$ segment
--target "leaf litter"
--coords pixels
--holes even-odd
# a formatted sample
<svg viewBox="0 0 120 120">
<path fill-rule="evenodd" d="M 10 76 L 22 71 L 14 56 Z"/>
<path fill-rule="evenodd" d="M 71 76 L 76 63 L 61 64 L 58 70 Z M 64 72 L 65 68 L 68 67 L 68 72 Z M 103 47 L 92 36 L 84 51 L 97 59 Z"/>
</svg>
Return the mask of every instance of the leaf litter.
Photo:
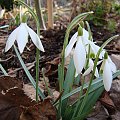
<svg viewBox="0 0 120 120">
<path fill-rule="evenodd" d="M 0 77 L 0 92 L 0 120 L 56 120 L 56 110 L 53 106 L 50 98 L 47 98 L 43 101 L 41 101 L 37 103 L 36 102 L 35 100 L 31 99 L 23 89 L 24 84 L 23 83 L 22 81 L 12 77 L 6 76 L 8 77 Z"/>
</svg>

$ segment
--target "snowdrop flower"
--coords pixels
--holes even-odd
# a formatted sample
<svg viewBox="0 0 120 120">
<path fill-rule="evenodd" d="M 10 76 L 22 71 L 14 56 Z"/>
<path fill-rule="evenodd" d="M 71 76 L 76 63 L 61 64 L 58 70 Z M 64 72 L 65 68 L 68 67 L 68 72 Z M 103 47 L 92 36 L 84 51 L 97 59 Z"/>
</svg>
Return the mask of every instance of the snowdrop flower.
<svg viewBox="0 0 120 120">
<path fill-rule="evenodd" d="M 28 35 L 30 35 L 31 39 L 35 45 L 38 49 L 44 52 L 44 49 L 39 37 L 30 27 L 28 27 L 26 23 L 21 23 L 19 27 L 18 27 L 12 32 L 8 38 L 8 39 L 6 43 L 5 52 L 6 52 L 11 48 L 15 41 L 16 40 L 18 44 L 18 46 L 20 53 L 22 53 L 28 41 Z"/>
<path fill-rule="evenodd" d="M 112 73 L 116 71 L 116 66 L 115 65 L 110 58 L 110 57 L 107 56 L 107 60 L 106 58 L 104 59 L 101 67 L 103 68 L 101 68 L 103 71 L 103 83 L 106 91 L 109 91 L 111 87 L 112 81 Z"/>
<path fill-rule="evenodd" d="M 82 32 L 83 32 L 81 36 L 77 34 L 79 33 L 77 32 L 75 33 L 70 40 L 70 41 L 65 50 L 65 57 L 67 57 L 70 53 L 75 43 L 76 43 L 76 44 L 73 55 L 74 64 L 76 69 L 76 75 L 74 76 L 76 76 L 81 73 L 82 70 L 85 64 L 86 58 L 86 54 L 85 45 L 84 45 L 89 35 L 89 33 L 83 28 L 82 27 Z"/>
<path fill-rule="evenodd" d="M 97 53 L 100 48 L 100 47 L 93 42 L 89 40 L 87 46 L 86 45 L 87 52 L 88 54 L 88 47 L 90 44 L 90 53 L 92 53 L 96 55 L 97 55 Z M 99 56 L 100 59 L 103 59 L 105 53 L 105 49 L 104 51 L 103 49 Z"/>
<path fill-rule="evenodd" d="M 84 76 L 88 75 L 92 70 L 93 72 L 94 63 L 92 59 L 89 59 L 88 67 L 89 65 L 88 69 L 84 72 L 83 76 Z M 98 69 L 96 68 L 95 73 L 95 75 L 98 79 L 99 76 Z"/>
</svg>

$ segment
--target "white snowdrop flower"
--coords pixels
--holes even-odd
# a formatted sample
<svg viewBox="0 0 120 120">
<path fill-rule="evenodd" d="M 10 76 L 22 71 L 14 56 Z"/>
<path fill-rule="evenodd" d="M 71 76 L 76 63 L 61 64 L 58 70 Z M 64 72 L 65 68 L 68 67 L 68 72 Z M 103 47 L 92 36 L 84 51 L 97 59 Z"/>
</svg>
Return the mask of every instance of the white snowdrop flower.
<svg viewBox="0 0 120 120">
<path fill-rule="evenodd" d="M 84 67 L 86 59 L 86 52 L 84 43 L 86 42 L 88 36 L 89 36 L 88 32 L 86 32 L 86 31 L 83 27 L 83 35 L 82 36 L 78 36 L 78 32 L 75 33 L 70 40 L 70 41 L 65 50 L 65 57 L 67 57 L 70 53 L 75 43 L 76 43 L 76 44 L 73 55 L 74 64 L 76 69 L 76 73 L 75 77 L 79 74 L 80 74 L 82 70 Z"/>
<path fill-rule="evenodd" d="M 112 78 L 113 80 L 112 75 L 115 71 L 116 73 L 116 67 L 114 63 L 112 61 L 108 55 L 107 59 L 104 59 L 102 65 L 101 64 L 101 68 L 103 71 L 103 83 L 106 91 L 109 91 L 111 87 L 112 83 Z"/>
<path fill-rule="evenodd" d="M 22 53 L 28 41 L 28 35 L 30 35 L 31 39 L 35 45 L 38 49 L 44 52 L 44 49 L 40 39 L 38 35 L 29 27 L 28 27 L 26 23 L 21 23 L 19 27 L 18 27 L 12 32 L 8 38 L 7 43 L 6 41 L 5 52 L 6 52 L 11 48 L 15 41 L 16 40 L 18 44 L 18 46 L 20 53 Z"/>
<path fill-rule="evenodd" d="M 70 53 L 74 45 L 77 41 L 78 37 L 77 39 L 78 36 L 78 32 L 76 32 L 72 37 L 69 42 L 69 43 L 66 48 L 65 51 L 65 57 L 67 57 Z M 84 45 L 88 44 L 88 39 L 89 35 L 88 31 L 86 31 L 83 27 L 83 35 L 79 37 L 81 37 L 80 40 L 81 38 Z"/>
<path fill-rule="evenodd" d="M 76 69 L 76 73 L 79 74 L 83 71 L 82 70 L 84 67 L 86 59 L 86 54 L 85 47 L 80 36 L 78 36 L 78 41 L 77 41 L 73 56 L 74 64 Z"/>
<path fill-rule="evenodd" d="M 88 67 L 89 65 L 88 69 L 84 72 L 83 76 L 84 76 L 88 75 L 92 70 L 93 72 L 94 63 L 92 59 L 89 59 L 89 62 Z M 98 70 L 96 66 L 95 75 L 98 79 L 99 75 Z"/>
<path fill-rule="evenodd" d="M 90 52 L 95 54 L 96 56 L 100 48 L 100 47 L 93 42 L 89 40 L 88 43 L 87 47 L 86 45 L 87 52 L 88 54 L 88 47 L 90 44 Z M 100 59 L 103 59 L 105 51 L 104 49 L 103 49 L 99 56 Z"/>
<path fill-rule="evenodd" d="M 109 56 L 108 57 L 108 62 L 112 72 L 115 73 L 117 69 L 115 64 L 114 64 Z"/>
<path fill-rule="evenodd" d="M 103 71 L 103 83 L 106 91 L 109 91 L 111 87 L 112 81 L 112 73 L 111 69 L 107 60 L 106 59 L 104 64 Z"/>
</svg>

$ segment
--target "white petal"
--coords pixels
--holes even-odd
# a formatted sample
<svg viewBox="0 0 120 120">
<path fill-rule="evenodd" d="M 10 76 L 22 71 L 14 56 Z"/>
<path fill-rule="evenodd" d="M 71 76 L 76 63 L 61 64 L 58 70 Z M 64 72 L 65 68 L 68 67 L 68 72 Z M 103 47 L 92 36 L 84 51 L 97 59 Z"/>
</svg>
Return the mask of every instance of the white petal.
<svg viewBox="0 0 120 120">
<path fill-rule="evenodd" d="M 11 48 L 14 43 L 16 39 L 17 34 L 19 29 L 19 27 L 17 27 L 10 35 L 8 38 L 7 43 L 6 41 L 5 52 L 6 52 Z"/>
<path fill-rule="evenodd" d="M 89 41 L 90 46 L 93 53 L 96 55 L 98 51 L 100 48 L 99 46 L 94 44 L 93 42 Z M 101 52 L 99 57 L 101 60 L 104 56 L 105 50 L 101 50 L 103 51 Z"/>
<path fill-rule="evenodd" d="M 98 70 L 96 67 L 95 73 L 95 77 L 97 77 L 98 79 L 99 75 Z"/>
<path fill-rule="evenodd" d="M 92 60 L 93 59 L 89 59 L 89 65 L 88 63 L 89 68 L 84 72 L 83 76 L 85 76 L 89 74 L 93 69 L 94 64 Z"/>
<path fill-rule="evenodd" d="M 26 23 L 21 23 L 17 36 L 17 40 L 18 46 L 20 53 L 22 53 L 25 47 L 27 42 L 28 42 L 28 34 L 27 30 L 25 26 Z"/>
<path fill-rule="evenodd" d="M 87 75 L 92 71 L 93 67 L 91 66 L 84 72 L 83 76 L 86 76 Z"/>
<path fill-rule="evenodd" d="M 76 44 L 76 45 L 73 56 L 75 68 L 76 68 L 76 71 L 78 74 L 81 73 L 82 70 L 84 66 L 86 59 L 86 53 L 85 48 L 82 42 L 82 40 L 78 40 Z"/>
<path fill-rule="evenodd" d="M 89 39 L 89 32 L 83 28 L 83 37 L 82 35 L 84 45 L 88 44 L 89 40 L 88 37 Z"/>
<path fill-rule="evenodd" d="M 112 72 L 109 65 L 108 61 L 106 59 L 103 71 L 103 83 L 106 91 L 109 91 L 111 87 L 112 81 Z"/>
<path fill-rule="evenodd" d="M 67 57 L 70 53 L 74 45 L 77 40 L 77 38 L 78 32 L 77 32 L 71 37 L 73 38 L 71 38 L 69 43 L 65 49 L 65 57 Z"/>
<path fill-rule="evenodd" d="M 115 73 L 117 69 L 115 64 L 114 64 L 109 56 L 108 57 L 108 62 L 111 69 L 113 73 Z"/>
<path fill-rule="evenodd" d="M 97 65 L 101 64 L 103 61 L 104 60 L 101 60 L 97 62 Z"/>
<path fill-rule="evenodd" d="M 27 26 L 27 25 L 26 23 L 26 27 L 31 38 L 36 47 L 40 50 L 44 52 L 44 49 L 41 41 L 39 37 L 31 28 Z"/>
</svg>

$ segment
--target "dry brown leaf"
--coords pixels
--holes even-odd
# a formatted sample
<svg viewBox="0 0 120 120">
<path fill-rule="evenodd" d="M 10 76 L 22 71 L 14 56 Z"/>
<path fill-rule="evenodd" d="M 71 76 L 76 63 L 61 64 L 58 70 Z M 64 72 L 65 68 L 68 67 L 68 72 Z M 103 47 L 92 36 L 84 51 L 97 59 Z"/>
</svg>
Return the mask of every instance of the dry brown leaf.
<svg viewBox="0 0 120 120">
<path fill-rule="evenodd" d="M 8 76 L 6 77 L 0 77 L 0 111 L 0 120 L 52 120 L 50 119 L 55 120 L 56 118 L 56 110 L 51 103 L 51 99 L 46 99 L 42 102 L 37 103 L 25 94 L 26 93 L 22 90 L 23 84 L 20 80 Z"/>
<path fill-rule="evenodd" d="M 108 93 L 108 92 L 105 91 L 100 99 L 101 103 L 106 107 L 110 109 L 115 109 L 115 106 L 113 102 Z"/>
</svg>

